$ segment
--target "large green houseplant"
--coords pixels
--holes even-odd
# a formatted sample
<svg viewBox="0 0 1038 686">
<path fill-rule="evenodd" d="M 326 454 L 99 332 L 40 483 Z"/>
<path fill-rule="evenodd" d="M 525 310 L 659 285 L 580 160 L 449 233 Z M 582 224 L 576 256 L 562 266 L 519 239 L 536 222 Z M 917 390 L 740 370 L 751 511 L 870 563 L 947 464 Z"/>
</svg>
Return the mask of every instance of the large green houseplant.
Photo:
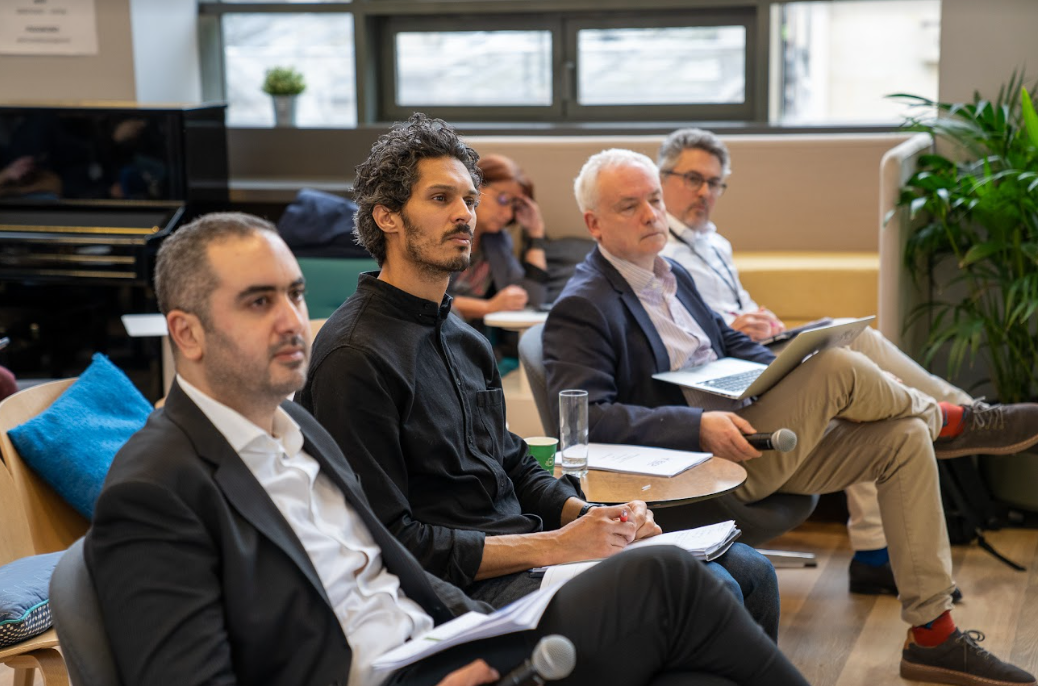
<svg viewBox="0 0 1038 686">
<path fill-rule="evenodd" d="M 916 228 L 909 237 L 905 252 L 905 265 L 918 282 L 929 285 L 930 298 L 913 311 L 909 324 L 923 316 L 930 325 L 923 352 L 927 364 L 942 350 L 948 350 L 949 371 L 954 377 L 966 362 L 985 361 L 995 393 L 1001 402 L 1020 402 L 1038 397 L 1038 123 L 1034 100 L 1022 83 L 1023 77 L 1015 74 L 992 101 L 975 95 L 972 103 L 943 103 L 912 95 L 893 96 L 921 108 L 926 113 L 908 118 L 906 129 L 931 134 L 945 154 L 921 155 L 916 172 L 903 187 L 898 205 L 908 210 Z"/>
</svg>

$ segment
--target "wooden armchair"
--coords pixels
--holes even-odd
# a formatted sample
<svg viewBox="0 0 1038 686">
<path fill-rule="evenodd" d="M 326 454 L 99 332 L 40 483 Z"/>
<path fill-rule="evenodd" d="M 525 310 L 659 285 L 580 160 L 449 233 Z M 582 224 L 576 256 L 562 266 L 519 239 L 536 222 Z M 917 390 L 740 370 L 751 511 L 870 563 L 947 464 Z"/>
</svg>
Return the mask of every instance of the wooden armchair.
<svg viewBox="0 0 1038 686">
<path fill-rule="evenodd" d="M 31 547 L 24 555 L 48 553 L 67 549 L 74 541 L 84 535 L 90 523 L 66 502 L 45 482 L 26 465 L 8 437 L 8 431 L 34 417 L 51 405 L 58 396 L 76 380 L 74 378 L 46 383 L 25 389 L 0 402 L 0 456 L 13 485 L 14 492 L 23 505 L 30 535 Z"/>
<path fill-rule="evenodd" d="M 0 663 L 14 670 L 14 686 L 32 686 L 36 669 L 41 673 L 44 686 L 68 686 L 69 679 L 62 656 L 56 649 L 58 642 L 57 634 L 53 628 L 44 633 L 0 650 Z M 0 521 L 0 564 L 6 564 L 15 560 L 35 554 L 28 524 L 22 508 L 17 506 L 20 502 L 11 474 L 6 467 L 0 466 Z"/>
</svg>

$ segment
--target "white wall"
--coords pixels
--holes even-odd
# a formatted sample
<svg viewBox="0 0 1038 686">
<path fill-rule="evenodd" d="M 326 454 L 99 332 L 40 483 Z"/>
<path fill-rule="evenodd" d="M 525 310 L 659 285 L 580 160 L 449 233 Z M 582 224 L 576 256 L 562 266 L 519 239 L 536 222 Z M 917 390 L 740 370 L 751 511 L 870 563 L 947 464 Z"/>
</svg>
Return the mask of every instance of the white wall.
<svg viewBox="0 0 1038 686">
<path fill-rule="evenodd" d="M 130 0 L 95 0 L 99 53 L 93 56 L 0 56 L 0 98 L 4 101 L 135 100 L 133 49 L 131 39 Z"/>
<path fill-rule="evenodd" d="M 0 100 L 5 102 L 90 100 L 133 101 L 156 103 L 192 103 L 200 101 L 201 91 L 197 39 L 197 0 L 95 0 L 99 53 L 93 56 L 0 56 Z"/>
<path fill-rule="evenodd" d="M 996 97 L 999 88 L 1009 77 L 1013 69 L 1026 65 L 1030 82 L 1038 78 L 1038 41 L 1035 36 L 1038 25 L 1038 3 L 1034 0 L 942 0 L 941 53 L 939 79 L 939 99 L 943 101 L 960 102 L 971 100 L 975 89 L 986 97 Z"/>
<path fill-rule="evenodd" d="M 130 11 L 135 69 L 136 101 L 148 103 L 198 103 L 201 99 L 201 77 L 197 36 L 198 9 L 196 0 L 130 0 Z"/>
</svg>

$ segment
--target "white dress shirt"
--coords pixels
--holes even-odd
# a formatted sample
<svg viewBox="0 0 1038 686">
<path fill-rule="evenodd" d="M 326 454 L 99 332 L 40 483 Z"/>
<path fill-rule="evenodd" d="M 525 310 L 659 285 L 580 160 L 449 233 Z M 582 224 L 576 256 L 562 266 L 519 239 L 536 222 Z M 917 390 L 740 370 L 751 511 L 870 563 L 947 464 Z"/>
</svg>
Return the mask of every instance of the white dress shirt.
<svg viewBox="0 0 1038 686">
<path fill-rule="evenodd" d="M 352 686 L 376 686 L 384 681 L 383 674 L 376 678 L 371 669 L 371 661 L 411 638 L 432 628 L 433 621 L 418 604 L 403 595 L 398 578 L 383 567 L 380 550 L 366 527 L 329 477 L 321 473 L 318 462 L 303 450 L 303 436 L 297 423 L 279 406 L 275 416 L 272 436 L 237 412 L 213 399 L 179 377 L 177 382 L 221 433 L 257 479 L 298 537 L 318 574 L 352 651 L 348 682 Z"/>
<path fill-rule="evenodd" d="M 701 230 L 693 230 L 668 212 L 668 223 L 671 230 L 668 234 L 668 242 L 660 254 L 673 260 L 690 272 L 702 297 L 708 306 L 720 314 L 729 325 L 738 315 L 758 310 L 759 306 L 742 286 L 733 258 L 731 243 L 718 233 L 716 227 L 712 222 L 707 222 Z"/>
<path fill-rule="evenodd" d="M 665 347 L 670 361 L 670 372 L 702 365 L 718 359 L 718 355 L 712 348 L 709 337 L 676 296 L 677 282 L 668 261 L 656 256 L 652 272 L 611 254 L 599 243 L 599 250 L 627 282 L 646 311 Z M 687 405 L 708 410 L 730 410 L 743 404 L 732 400 L 686 387 L 682 387 Z"/>
</svg>

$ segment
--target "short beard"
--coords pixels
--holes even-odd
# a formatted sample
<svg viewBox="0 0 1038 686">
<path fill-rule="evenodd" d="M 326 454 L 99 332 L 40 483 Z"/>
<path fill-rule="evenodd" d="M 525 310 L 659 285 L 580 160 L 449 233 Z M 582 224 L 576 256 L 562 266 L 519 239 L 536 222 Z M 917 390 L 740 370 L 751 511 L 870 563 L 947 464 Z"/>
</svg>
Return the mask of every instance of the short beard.
<svg viewBox="0 0 1038 686">
<path fill-rule="evenodd" d="M 405 239 L 405 248 L 411 261 L 422 274 L 429 277 L 437 278 L 467 269 L 471 261 L 471 252 L 467 255 L 462 254 L 452 258 L 448 258 L 441 262 L 434 262 L 422 254 L 421 247 L 417 239 L 421 233 L 416 225 L 412 223 L 406 215 L 402 213 Z M 445 242 L 457 234 L 465 234 L 471 237 L 474 231 L 468 224 L 463 224 L 441 237 L 440 243 Z"/>
<path fill-rule="evenodd" d="M 239 358 L 233 354 L 236 349 L 235 342 L 221 330 L 214 328 L 206 331 L 206 336 L 220 344 L 223 355 L 231 357 L 215 360 L 216 364 L 206 364 L 205 372 L 209 385 L 237 398 L 242 402 L 270 402 L 278 404 L 289 395 L 298 391 L 304 386 L 309 358 L 309 351 L 301 363 L 302 375 L 294 379 L 287 379 L 276 383 L 268 376 L 269 370 L 261 374 L 241 366 Z M 286 337 L 268 348 L 268 359 L 286 345 L 302 346 L 306 344 L 301 336 L 293 335 Z"/>
</svg>

